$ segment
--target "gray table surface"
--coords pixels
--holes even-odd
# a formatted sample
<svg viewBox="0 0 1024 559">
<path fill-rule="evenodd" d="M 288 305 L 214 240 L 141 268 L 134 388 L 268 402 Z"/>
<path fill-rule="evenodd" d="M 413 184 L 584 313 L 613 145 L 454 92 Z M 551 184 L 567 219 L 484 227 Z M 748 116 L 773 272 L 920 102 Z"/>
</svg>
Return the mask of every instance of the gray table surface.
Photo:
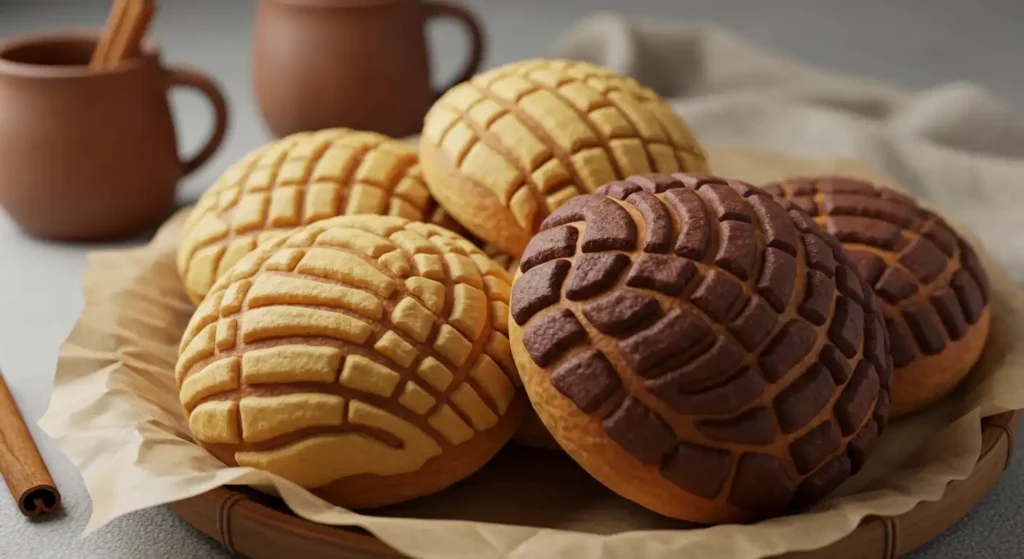
<svg viewBox="0 0 1024 559">
<path fill-rule="evenodd" d="M 978 82 L 1017 105 L 1024 105 L 1024 74 L 1020 70 L 1024 54 L 1024 4 L 1018 0 L 959 1 L 955 0 L 866 0 L 859 2 L 724 0 L 518 0 L 476 0 L 467 3 L 480 15 L 490 35 L 486 66 L 543 54 L 563 28 L 594 11 L 605 10 L 716 22 L 730 27 L 755 41 L 821 65 L 880 78 L 908 88 L 923 88 L 958 79 Z M 81 309 L 80 280 L 89 250 L 121 245 L 64 245 L 33 240 L 22 235 L 6 215 L 0 211 L 0 365 L 23 412 L 33 424 L 47 408 L 57 351 Z M 228 557 L 228 553 L 163 507 L 137 512 L 120 519 L 84 539 L 80 535 L 90 512 L 90 500 L 77 470 L 36 428 L 32 429 L 65 499 L 65 515 L 42 523 L 22 519 L 13 502 L 0 492 L 0 558 L 155 558 Z M 163 46 L 165 61 L 195 66 L 216 76 L 230 98 L 232 118 L 228 139 L 218 155 L 205 167 L 182 183 L 179 196 L 183 204 L 195 198 L 226 166 L 252 148 L 270 139 L 255 108 L 249 86 L 248 52 L 254 2 L 238 0 L 165 0 L 152 33 Z M 980 506 L 940 537 L 912 554 L 915 559 L 960 557 L 1005 558 L 1024 556 L 1024 512 L 1024 461 L 1019 456 Z M 0 0 L 0 39 L 53 28 L 102 26 L 110 2 L 102 0 Z M 172 97 L 181 145 L 187 149 L 199 143 L 208 125 L 207 107 L 197 96 L 176 93 Z M 461 64 L 464 40 L 453 26 L 439 22 L 429 32 L 438 84 Z M 38 290 L 45 296 L 25 296 L 29 290 Z"/>
</svg>

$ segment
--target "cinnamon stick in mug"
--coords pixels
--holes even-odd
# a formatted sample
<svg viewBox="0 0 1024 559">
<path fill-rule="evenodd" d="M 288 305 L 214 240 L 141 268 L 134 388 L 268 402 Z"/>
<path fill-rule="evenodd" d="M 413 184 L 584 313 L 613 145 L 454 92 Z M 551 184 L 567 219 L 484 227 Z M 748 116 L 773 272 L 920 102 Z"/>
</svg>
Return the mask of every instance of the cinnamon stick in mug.
<svg viewBox="0 0 1024 559">
<path fill-rule="evenodd" d="M 89 66 L 94 69 L 98 69 L 102 68 L 106 65 L 113 43 L 117 37 L 123 33 L 123 29 L 126 24 L 127 14 L 128 0 L 114 0 L 111 7 L 105 27 L 101 33 L 96 45 Z"/>
<path fill-rule="evenodd" d="M 155 0 L 129 0 L 126 16 L 126 22 L 119 35 L 115 37 L 111 45 L 106 62 L 106 67 L 115 67 L 123 61 L 135 56 L 139 52 L 140 46 L 152 19 L 156 8 Z"/>
<path fill-rule="evenodd" d="M 114 0 L 106 25 L 97 43 L 90 61 L 90 67 L 97 69 L 116 67 L 119 63 L 137 54 L 156 9 L 156 0 Z"/>
<path fill-rule="evenodd" d="M 24 421 L 0 371 L 0 474 L 4 479 L 21 512 L 28 517 L 34 517 L 57 510 L 60 505 L 61 497 Z"/>
</svg>

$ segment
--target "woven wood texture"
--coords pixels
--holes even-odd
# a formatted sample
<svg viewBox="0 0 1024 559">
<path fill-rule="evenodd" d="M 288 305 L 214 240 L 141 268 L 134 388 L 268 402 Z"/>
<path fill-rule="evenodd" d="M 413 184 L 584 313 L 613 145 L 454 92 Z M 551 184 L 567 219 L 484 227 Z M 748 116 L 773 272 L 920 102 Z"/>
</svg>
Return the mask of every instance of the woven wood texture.
<svg viewBox="0 0 1024 559">
<path fill-rule="evenodd" d="M 340 556 L 365 558 L 402 557 L 394 550 L 364 531 L 314 524 L 289 513 L 278 505 L 274 508 L 256 500 L 249 494 L 222 486 L 204 494 L 172 504 L 171 508 L 181 517 L 234 552 L 255 559 L 300 555 L 306 559 L 326 559 Z M 1016 410 L 988 418 L 984 423 L 982 451 L 972 475 L 966 479 L 951 483 L 941 500 L 922 503 L 898 517 L 868 518 L 849 536 L 827 547 L 811 551 L 782 555 L 779 559 L 890 559 L 904 555 L 937 536 L 969 512 L 993 486 L 1007 466 L 1012 455 L 1021 412 Z"/>
</svg>

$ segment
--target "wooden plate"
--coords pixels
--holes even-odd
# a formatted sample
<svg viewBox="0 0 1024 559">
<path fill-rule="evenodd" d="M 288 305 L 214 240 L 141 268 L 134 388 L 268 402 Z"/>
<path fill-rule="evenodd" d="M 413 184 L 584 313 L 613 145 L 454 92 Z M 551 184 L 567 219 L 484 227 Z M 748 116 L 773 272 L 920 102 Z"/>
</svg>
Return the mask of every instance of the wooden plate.
<svg viewBox="0 0 1024 559">
<path fill-rule="evenodd" d="M 402 557 L 399 553 L 364 530 L 356 528 L 335 527 L 309 522 L 288 512 L 281 501 L 249 489 L 238 487 L 220 487 L 198 496 L 171 504 L 171 508 L 185 520 L 235 553 L 257 559 L 299 555 L 307 559 L 324 559 L 339 557 L 391 558 Z M 827 547 L 811 551 L 782 555 L 787 559 L 866 559 L 893 558 L 907 553 L 940 534 L 971 510 L 991 488 L 1009 463 L 1020 417 L 1020 410 L 994 416 L 983 421 L 983 439 L 981 455 L 971 475 L 966 479 L 950 483 L 943 498 L 934 502 L 922 502 L 906 513 L 896 517 L 869 517 L 847 537 Z"/>
</svg>

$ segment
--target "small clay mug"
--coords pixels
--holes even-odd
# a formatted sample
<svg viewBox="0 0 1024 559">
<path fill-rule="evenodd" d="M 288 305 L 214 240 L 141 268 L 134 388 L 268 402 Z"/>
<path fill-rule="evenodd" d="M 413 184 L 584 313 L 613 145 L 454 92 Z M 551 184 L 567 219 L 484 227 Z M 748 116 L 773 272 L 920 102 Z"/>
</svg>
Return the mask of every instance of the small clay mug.
<svg viewBox="0 0 1024 559">
<path fill-rule="evenodd" d="M 471 48 L 466 65 L 449 87 L 470 77 L 478 71 L 483 56 L 483 36 L 479 22 L 464 8 L 443 2 L 415 0 L 260 0 L 257 11 L 252 51 L 252 75 L 256 100 L 267 126 L 278 137 L 300 131 L 340 126 L 378 132 L 395 137 L 419 133 L 425 113 L 439 94 L 431 86 L 429 60 L 424 29 L 429 20 L 437 16 L 453 17 L 463 22 L 470 33 Z"/>
<path fill-rule="evenodd" d="M 212 156 L 224 139 L 227 123 L 227 105 L 221 92 L 211 79 L 191 69 L 162 67 L 158 47 L 144 42 L 140 54 L 110 69 L 92 69 L 87 66 L 98 39 L 98 32 L 37 35 L 15 39 L 0 45 L 0 203 L 22 230 L 31 235 L 58 240 L 97 240 L 125 237 L 152 227 L 173 210 L 175 189 L 180 178 L 198 168 Z M 168 88 L 177 85 L 187 86 L 204 93 L 214 108 L 215 122 L 208 139 L 194 156 L 179 158 L 175 131 L 167 98 Z"/>
</svg>

